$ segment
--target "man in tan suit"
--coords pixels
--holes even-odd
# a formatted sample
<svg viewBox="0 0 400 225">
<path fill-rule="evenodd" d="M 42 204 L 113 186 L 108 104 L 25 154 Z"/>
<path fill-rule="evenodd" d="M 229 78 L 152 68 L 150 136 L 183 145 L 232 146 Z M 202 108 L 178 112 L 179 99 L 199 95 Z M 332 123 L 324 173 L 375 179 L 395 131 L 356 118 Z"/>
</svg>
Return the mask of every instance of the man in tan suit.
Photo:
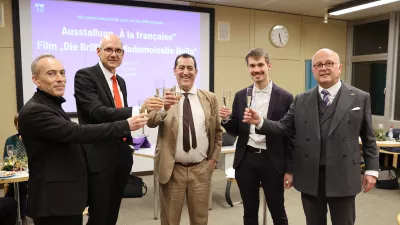
<svg viewBox="0 0 400 225">
<path fill-rule="evenodd" d="M 174 72 L 178 85 L 164 94 L 164 108 L 159 111 L 153 111 L 149 113 L 148 127 L 155 127 L 159 126 L 155 162 L 155 171 L 158 175 L 158 180 L 160 184 L 161 225 L 179 225 L 184 201 L 186 195 L 191 225 L 205 225 L 208 221 L 208 206 L 211 175 L 220 156 L 222 140 L 222 130 L 218 113 L 218 103 L 215 95 L 208 91 L 197 89 L 194 83 L 198 71 L 195 58 L 188 54 L 180 54 L 175 61 Z M 182 93 L 181 99 L 173 93 Z"/>
</svg>

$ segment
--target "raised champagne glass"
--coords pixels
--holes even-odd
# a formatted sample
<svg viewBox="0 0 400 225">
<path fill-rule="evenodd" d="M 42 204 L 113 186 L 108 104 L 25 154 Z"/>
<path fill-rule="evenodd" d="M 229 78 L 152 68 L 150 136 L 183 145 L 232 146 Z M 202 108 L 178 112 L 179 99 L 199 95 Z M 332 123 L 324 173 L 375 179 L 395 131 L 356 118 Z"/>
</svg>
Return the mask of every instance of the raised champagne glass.
<svg viewBox="0 0 400 225">
<path fill-rule="evenodd" d="M 230 101 L 231 95 L 231 90 L 223 90 L 222 93 L 222 102 L 224 107 L 229 108 Z M 230 116 L 229 118 L 224 119 L 225 121 L 229 121 L 230 120 Z"/>
</svg>

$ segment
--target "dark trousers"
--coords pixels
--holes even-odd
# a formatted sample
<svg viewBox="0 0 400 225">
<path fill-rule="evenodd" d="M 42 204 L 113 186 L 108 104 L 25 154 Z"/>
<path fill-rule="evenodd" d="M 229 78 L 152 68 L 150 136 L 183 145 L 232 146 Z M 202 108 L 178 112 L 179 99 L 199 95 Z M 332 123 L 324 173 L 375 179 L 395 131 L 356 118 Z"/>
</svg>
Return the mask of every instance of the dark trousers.
<svg viewBox="0 0 400 225">
<path fill-rule="evenodd" d="M 267 205 L 273 219 L 274 225 L 287 225 L 288 221 L 284 205 L 284 194 L 283 179 L 284 175 L 280 173 L 276 170 L 271 162 L 267 152 L 265 150 L 261 153 L 254 153 L 246 151 L 245 155 L 238 168 L 235 169 L 235 175 L 243 203 L 244 211 L 244 225 L 258 225 L 259 195 L 260 181 L 262 184 L 266 199 Z"/>
<path fill-rule="evenodd" d="M 89 210 L 89 217 L 87 225 L 115 225 L 117 222 L 122 196 L 131 170 L 133 161 L 131 152 L 125 154 L 121 154 L 120 159 L 120 164 L 117 166 L 99 173 L 89 173 L 88 180 L 89 178 L 89 198 L 88 202 Z"/>
<path fill-rule="evenodd" d="M 37 225 L 82 225 L 83 221 L 82 215 L 77 215 L 75 216 L 62 216 L 46 217 L 34 219 L 34 224 Z"/>
<path fill-rule="evenodd" d="M 14 198 L 8 197 L 2 197 L 4 198 L 0 198 L 0 224 L 5 225 L 14 225 L 16 224 L 17 212 L 17 203 Z"/>
<path fill-rule="evenodd" d="M 337 197 L 326 197 L 325 178 L 325 167 L 321 166 L 319 173 L 318 192 L 318 196 L 314 196 L 302 193 L 301 195 L 303 206 L 304 211 L 306 216 L 307 225 L 327 225 L 327 205 L 329 206 L 330 216 L 331 214 L 332 225 L 354 225 L 355 221 L 355 196 Z"/>
<path fill-rule="evenodd" d="M 21 217 L 25 217 L 27 214 L 27 196 L 28 182 L 19 182 L 19 189 L 20 207 Z M 8 187 L 7 193 L 5 195 L 6 197 L 10 197 L 15 198 L 14 185 L 14 183 L 10 183 Z"/>
</svg>

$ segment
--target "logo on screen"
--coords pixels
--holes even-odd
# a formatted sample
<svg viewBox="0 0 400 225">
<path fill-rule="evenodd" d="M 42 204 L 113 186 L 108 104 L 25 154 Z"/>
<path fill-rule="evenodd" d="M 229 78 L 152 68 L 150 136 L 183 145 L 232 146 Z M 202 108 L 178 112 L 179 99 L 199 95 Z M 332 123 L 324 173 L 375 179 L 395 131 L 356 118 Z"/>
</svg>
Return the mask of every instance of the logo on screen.
<svg viewBox="0 0 400 225">
<path fill-rule="evenodd" d="M 44 12 L 44 4 L 40 3 L 35 3 L 35 7 L 37 12 Z"/>
</svg>

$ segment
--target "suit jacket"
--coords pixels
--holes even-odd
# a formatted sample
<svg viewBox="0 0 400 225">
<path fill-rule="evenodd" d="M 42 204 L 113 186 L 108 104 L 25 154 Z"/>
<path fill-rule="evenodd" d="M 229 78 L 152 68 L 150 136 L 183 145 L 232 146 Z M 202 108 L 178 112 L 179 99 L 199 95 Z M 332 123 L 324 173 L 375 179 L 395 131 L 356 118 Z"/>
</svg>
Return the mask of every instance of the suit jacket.
<svg viewBox="0 0 400 225">
<path fill-rule="evenodd" d="M 233 102 L 231 120 L 222 124 L 226 131 L 234 136 L 238 136 L 233 167 L 237 168 L 240 164 L 245 154 L 247 144 L 249 139 L 250 129 L 250 125 L 242 122 L 245 109 L 247 107 L 246 102 L 246 87 L 235 94 L 235 98 Z M 293 169 L 293 163 L 294 137 L 285 137 L 280 135 L 268 134 L 266 137 L 266 141 L 267 153 L 271 159 L 273 166 L 281 173 L 292 173 Z M 272 83 L 272 88 L 270 100 L 267 117 L 268 119 L 276 121 L 280 120 L 285 115 L 293 101 L 293 97 L 292 94 Z"/>
<path fill-rule="evenodd" d="M 359 135 L 361 138 L 363 155 L 367 170 L 373 170 L 377 171 L 379 168 L 378 151 L 371 118 L 371 106 L 369 94 L 352 86 L 342 83 L 339 98 L 337 103 L 336 110 L 332 111 L 333 116 L 331 125 L 329 129 L 326 147 L 326 196 L 331 197 L 336 197 L 353 196 L 361 191 L 360 170 L 361 158 L 359 144 Z M 294 101 L 285 117 L 278 122 L 274 121 L 265 120 L 260 132 L 263 133 L 274 133 L 280 135 L 286 135 L 296 132 L 295 155 L 293 177 L 293 184 L 296 189 L 303 193 L 317 196 L 321 146 L 320 127 L 318 111 L 318 96 L 319 98 L 318 86 L 297 96 Z"/>
<path fill-rule="evenodd" d="M 86 205 L 87 197 L 87 187 L 86 166 L 82 149 L 80 143 L 90 143 L 101 139 L 112 140 L 122 137 L 130 133 L 128 121 L 123 121 L 93 126 L 80 126 L 71 121 L 61 107 L 61 103 L 65 101 L 61 98 L 53 97 L 39 90 L 34 95 L 21 110 L 19 114 L 19 129 L 28 154 L 29 176 L 29 185 L 28 196 L 29 194 L 28 215 L 34 219 L 39 217 L 60 216 L 81 215 Z"/>
<path fill-rule="evenodd" d="M 155 127 L 159 126 L 158 135 L 155 154 L 156 154 L 155 161 L 155 169 L 158 174 L 158 179 L 160 183 L 164 184 L 168 182 L 171 176 L 175 162 L 175 158 L 176 146 L 179 122 L 179 111 L 178 103 L 170 108 L 167 112 L 153 111 L 149 113 L 149 119 L 147 125 L 150 127 Z M 219 162 L 222 142 L 222 129 L 220 123 L 218 103 L 216 97 L 213 93 L 203 90 L 197 89 L 197 93 L 204 111 L 205 117 L 205 124 L 209 143 L 209 147 L 207 157 L 208 160 L 212 159 Z"/>
<path fill-rule="evenodd" d="M 98 63 L 97 65 L 79 70 L 75 76 L 75 84 L 74 84 L 78 118 L 80 124 L 97 124 L 122 120 L 126 119 L 132 116 L 132 107 L 127 107 L 127 92 L 124 79 L 118 75 L 116 75 L 124 100 L 124 107 L 116 109 L 112 94 L 106 79 Z M 131 152 L 132 151 L 128 144 L 132 144 L 132 138 L 129 132 L 127 136 L 127 142 L 122 141 L 122 139 L 116 140 L 110 140 L 98 141 L 92 144 L 87 144 L 83 146 L 86 153 L 89 171 L 95 173 L 104 171 L 107 168 L 112 168 L 118 165 L 119 161 L 115 154 L 120 148 L 123 151 Z"/>
</svg>

